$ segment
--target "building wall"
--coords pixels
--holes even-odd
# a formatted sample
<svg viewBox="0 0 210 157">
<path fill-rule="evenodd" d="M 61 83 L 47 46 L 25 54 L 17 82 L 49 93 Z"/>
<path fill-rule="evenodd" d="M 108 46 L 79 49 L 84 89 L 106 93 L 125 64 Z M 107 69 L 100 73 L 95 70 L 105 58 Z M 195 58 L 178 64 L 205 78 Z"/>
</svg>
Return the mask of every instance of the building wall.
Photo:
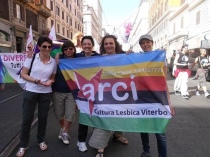
<svg viewBox="0 0 210 157">
<path fill-rule="evenodd" d="M 201 44 L 200 44 L 203 39 L 204 41 L 204 36 L 208 33 L 210 33 L 210 27 L 209 29 L 210 22 L 210 18 L 208 12 L 210 8 L 209 9 L 209 5 L 210 1 L 209 0 L 205 1 L 206 0 L 204 0 L 196 1 L 199 3 L 191 3 L 189 7 L 189 22 L 190 20 L 189 29 L 189 34 L 188 38 L 186 42 L 189 44 L 189 48 L 193 49 L 200 48 Z M 196 15 L 199 11 L 200 13 L 200 21 L 197 25 L 196 22 Z M 196 6 L 196 7 L 193 6 L 197 5 Z"/>
<path fill-rule="evenodd" d="M 48 8 L 50 8 L 52 16 L 47 20 L 47 29 L 49 32 L 54 24 L 56 31 L 56 36 L 58 40 L 61 39 L 69 39 L 71 40 L 76 33 L 79 32 L 83 32 L 83 11 L 82 13 L 83 8 L 82 4 L 82 0 L 48 0 L 47 3 Z M 59 14 L 58 12 L 59 9 Z"/>
<path fill-rule="evenodd" d="M 134 52 L 137 52 L 142 51 L 139 44 L 139 39 L 141 35 L 148 33 L 149 29 L 149 14 L 147 14 L 149 10 L 149 4 L 148 0 L 142 0 L 139 5 L 139 9 L 138 11 L 137 18 L 133 26 L 131 33 L 129 37 L 129 41 L 131 48 Z"/>
<path fill-rule="evenodd" d="M 150 0 L 150 9 L 149 13 L 150 25 L 149 32 L 154 38 L 155 44 L 155 48 L 162 48 L 161 44 L 166 46 L 164 47 L 167 51 L 167 59 L 172 55 L 173 50 L 179 51 L 182 45 L 186 43 L 189 45 L 189 49 L 197 51 L 201 46 L 210 49 L 210 42 L 204 39 L 205 36 L 208 35 L 210 36 L 210 27 L 209 29 L 210 21 L 210 0 L 174 0 L 176 1 L 170 0 Z M 162 23 L 164 23 L 164 27 L 161 27 Z M 200 43 L 205 43 L 205 45 L 203 44 Z"/>
<path fill-rule="evenodd" d="M 84 24 L 84 35 L 90 35 L 94 38 L 95 42 L 95 49 L 97 50 L 101 41 L 102 35 L 102 10 L 101 5 L 99 0 L 84 0 L 83 2 L 83 6 Z"/>
<path fill-rule="evenodd" d="M 45 4 L 46 0 L 42 0 L 43 4 L 40 4 L 40 1 L 26 0 L 25 1 L 19 0 L 10 0 L 6 1 L 4 0 L 0 0 L 0 10 L 3 10 L 5 14 L 9 15 L 9 19 L 5 19 L 4 13 L 0 15 L 0 32 L 6 35 L 6 40 L 0 39 L 2 44 L 0 47 L 1 52 L 21 52 L 25 51 L 26 40 L 27 40 L 29 30 L 29 26 L 32 25 L 34 39 L 37 40 L 38 38 L 46 28 L 46 19 L 50 16 L 48 8 L 46 8 L 44 4 Z M 9 7 L 9 11 L 5 12 L 5 8 Z"/>
</svg>

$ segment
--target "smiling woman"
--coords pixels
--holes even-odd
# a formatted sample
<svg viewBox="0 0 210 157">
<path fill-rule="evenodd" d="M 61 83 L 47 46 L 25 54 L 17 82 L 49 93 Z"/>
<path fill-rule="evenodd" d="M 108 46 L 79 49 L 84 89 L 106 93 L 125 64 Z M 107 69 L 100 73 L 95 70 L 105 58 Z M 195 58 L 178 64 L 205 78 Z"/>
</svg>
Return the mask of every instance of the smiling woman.
<svg viewBox="0 0 210 157">
<path fill-rule="evenodd" d="M 16 156 L 20 157 L 24 156 L 26 151 L 28 148 L 28 144 L 29 142 L 31 125 L 33 120 L 35 109 L 38 104 L 38 123 L 37 140 L 39 148 L 43 151 L 47 149 L 48 147 L 45 142 L 45 134 L 46 130 L 49 107 L 51 102 L 52 94 L 52 90 L 51 86 L 55 79 L 56 68 L 57 68 L 55 60 L 48 55 L 51 53 L 52 41 L 49 37 L 43 36 L 38 39 L 37 44 L 40 52 L 33 56 L 34 60 L 31 66 L 32 58 L 26 58 L 21 73 L 22 78 L 27 81 L 24 92 L 23 97 L 23 113 L 21 130 L 20 135 L 20 147 L 16 155 Z M 28 73 L 31 68 L 30 74 Z"/>
</svg>

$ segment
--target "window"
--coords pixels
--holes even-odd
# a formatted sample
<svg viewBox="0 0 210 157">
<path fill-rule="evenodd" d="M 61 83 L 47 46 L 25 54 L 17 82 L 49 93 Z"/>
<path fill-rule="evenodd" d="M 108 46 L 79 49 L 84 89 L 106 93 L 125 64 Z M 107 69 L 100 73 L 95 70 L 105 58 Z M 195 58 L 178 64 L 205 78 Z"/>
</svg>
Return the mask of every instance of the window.
<svg viewBox="0 0 210 157">
<path fill-rule="evenodd" d="M 75 17 L 77 14 L 77 12 L 75 8 Z"/>
<path fill-rule="evenodd" d="M 165 2 L 165 11 L 169 10 L 168 9 L 168 0 Z"/>
<path fill-rule="evenodd" d="M 75 20 L 75 27 L 77 30 L 77 22 Z"/>
<path fill-rule="evenodd" d="M 54 21 L 52 19 L 51 22 L 51 28 L 54 24 Z"/>
<path fill-rule="evenodd" d="M 200 24 L 200 12 L 199 10 L 196 14 L 196 25 Z"/>
<path fill-rule="evenodd" d="M 29 11 L 31 10 L 26 9 L 26 27 L 29 28 L 31 24 L 34 31 L 38 31 L 38 19 L 37 15 L 33 12 Z"/>
<path fill-rule="evenodd" d="M 72 17 L 70 20 L 70 24 L 72 27 Z"/>
<path fill-rule="evenodd" d="M 16 4 L 16 17 L 19 19 L 21 19 L 21 12 L 20 5 L 18 4 Z"/>
<path fill-rule="evenodd" d="M 69 30 L 67 30 L 67 38 L 69 38 Z"/>
<path fill-rule="evenodd" d="M 62 28 L 63 32 L 62 33 L 64 37 L 65 34 L 65 28 L 64 27 Z"/>
<path fill-rule="evenodd" d="M 181 28 L 185 27 L 184 26 L 184 19 L 185 18 L 181 17 Z"/>
<path fill-rule="evenodd" d="M 69 5 L 69 1 L 67 0 L 66 0 L 66 5 L 67 9 Z"/>
<path fill-rule="evenodd" d="M 176 26 L 174 22 L 173 27 L 173 34 L 177 33 L 176 32 Z"/>
<path fill-rule="evenodd" d="M 69 23 L 69 17 L 70 16 L 66 15 L 66 23 Z"/>
<path fill-rule="evenodd" d="M 71 3 L 69 6 L 69 10 L 71 11 Z"/>
<path fill-rule="evenodd" d="M 50 1 L 50 8 L 53 12 L 53 1 Z"/>
<path fill-rule="evenodd" d="M 7 1 L 0 0 L 0 18 L 2 18 L 8 20 L 9 20 L 9 3 L 11 2 Z M 16 12 L 14 7 L 13 13 L 14 12 Z M 14 17 L 17 17 L 15 15 L 14 13 Z M 12 4 L 15 6 L 15 3 Z"/>
<path fill-rule="evenodd" d="M 64 21 L 64 11 L 62 11 L 62 18 Z"/>
<path fill-rule="evenodd" d="M 61 25 L 57 24 L 57 32 L 60 33 L 60 26 Z"/>
<path fill-rule="evenodd" d="M 17 4 L 15 4 L 14 13 L 14 17 L 16 17 L 21 20 L 25 21 L 25 14 L 24 9 L 21 5 Z"/>
<path fill-rule="evenodd" d="M 60 9 L 57 5 L 56 8 L 56 15 L 60 16 Z"/>
</svg>

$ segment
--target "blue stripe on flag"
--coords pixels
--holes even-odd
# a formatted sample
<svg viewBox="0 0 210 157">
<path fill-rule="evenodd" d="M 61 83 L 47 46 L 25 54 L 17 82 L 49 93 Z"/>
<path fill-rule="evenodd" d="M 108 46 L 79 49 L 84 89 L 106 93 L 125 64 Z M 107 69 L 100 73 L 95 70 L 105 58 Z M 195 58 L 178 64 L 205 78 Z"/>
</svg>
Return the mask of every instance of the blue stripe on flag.
<svg viewBox="0 0 210 157">
<path fill-rule="evenodd" d="M 126 54 L 109 55 L 99 56 L 85 57 L 70 59 L 61 59 L 59 65 L 61 70 L 79 69 L 88 68 L 92 68 L 102 66 L 123 66 L 135 63 L 154 62 L 164 62 L 165 60 L 165 51 L 161 50 L 155 50 L 157 51 L 153 51 L 145 53 L 133 53 L 128 55 Z M 120 60 L 120 62 L 115 62 L 118 60 Z M 68 63 L 71 62 L 71 64 Z"/>
</svg>

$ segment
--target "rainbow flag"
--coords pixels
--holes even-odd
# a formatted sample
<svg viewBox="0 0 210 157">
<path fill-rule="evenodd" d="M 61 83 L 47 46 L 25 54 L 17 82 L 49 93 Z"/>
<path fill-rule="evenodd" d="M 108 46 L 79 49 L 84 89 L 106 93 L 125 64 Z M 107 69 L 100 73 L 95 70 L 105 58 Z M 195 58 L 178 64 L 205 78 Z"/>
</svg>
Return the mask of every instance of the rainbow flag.
<svg viewBox="0 0 210 157">
<path fill-rule="evenodd" d="M 164 133 L 171 117 L 167 95 L 167 86 L 164 73 L 165 51 L 159 50 L 145 53 L 122 54 L 90 57 L 71 59 L 65 59 L 61 60 L 59 66 L 69 87 L 72 91 L 79 109 L 80 111 L 80 123 L 90 126 L 107 130 L 133 132 Z"/>
</svg>

